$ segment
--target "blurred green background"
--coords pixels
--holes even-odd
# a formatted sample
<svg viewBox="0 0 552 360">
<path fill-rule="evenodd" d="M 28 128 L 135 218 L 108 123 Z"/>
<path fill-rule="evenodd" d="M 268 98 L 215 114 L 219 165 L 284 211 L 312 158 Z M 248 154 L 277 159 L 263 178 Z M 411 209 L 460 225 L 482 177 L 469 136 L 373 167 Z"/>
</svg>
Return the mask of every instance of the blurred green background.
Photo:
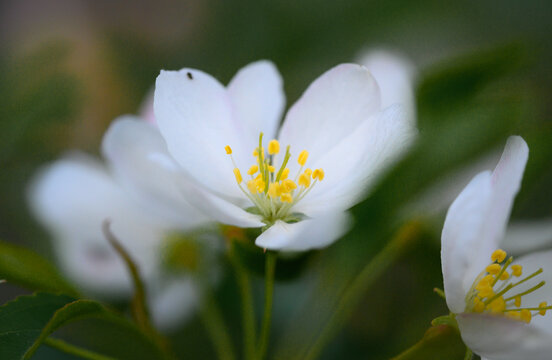
<svg viewBox="0 0 552 360">
<path fill-rule="evenodd" d="M 502 148 L 508 135 L 521 134 L 529 144 L 531 153 L 521 192 L 515 203 L 513 219 L 540 219 L 552 215 L 552 66 L 552 1 L 478 0 L 447 2 L 433 0 L 353 1 L 146 1 L 3 0 L 0 4 L 0 222 L 0 239 L 28 246 L 51 258 L 48 237 L 33 221 L 26 206 L 25 192 L 29 179 L 40 165 L 55 159 L 68 150 L 77 148 L 97 155 L 101 137 L 111 120 L 123 113 L 137 113 L 141 102 L 152 87 L 159 70 L 193 67 L 206 71 L 226 83 L 239 68 L 256 59 L 271 59 L 282 73 L 289 108 L 313 79 L 337 63 L 357 61 L 363 51 L 381 47 L 396 50 L 412 60 L 418 70 L 416 86 L 420 139 L 410 154 L 383 178 L 371 197 L 353 210 L 358 224 L 353 232 L 325 251 L 308 255 L 308 267 L 293 280 L 277 282 L 273 334 L 270 351 L 276 358 L 299 358 L 312 333 L 331 311 L 343 288 L 405 220 L 422 219 L 424 233 L 365 293 L 346 324 L 320 356 L 324 359 L 387 359 L 419 341 L 432 318 L 446 313 L 446 305 L 431 289 L 442 286 L 439 239 L 445 208 L 412 206 L 427 189 L 488 152 Z M 195 317 L 174 336 L 177 349 L 190 358 L 215 358 L 199 319 Z M 239 304 L 233 275 L 228 271 L 216 292 L 236 341 L 240 345 Z M 67 336 L 77 343 L 101 345 L 102 339 L 90 339 L 91 329 L 101 329 L 101 324 L 80 324 Z M 1 284 L 0 304 L 29 291 L 11 284 Z M 40 350 L 35 358 L 72 359 L 46 348 Z M 262 277 L 255 279 L 256 303 L 262 302 Z"/>
</svg>

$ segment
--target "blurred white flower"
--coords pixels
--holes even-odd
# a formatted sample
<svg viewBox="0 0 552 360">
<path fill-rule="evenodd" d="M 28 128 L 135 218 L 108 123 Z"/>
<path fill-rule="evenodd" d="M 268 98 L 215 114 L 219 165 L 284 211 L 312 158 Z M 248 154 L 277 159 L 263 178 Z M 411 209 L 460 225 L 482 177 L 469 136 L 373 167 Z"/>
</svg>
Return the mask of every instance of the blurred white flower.
<svg viewBox="0 0 552 360">
<path fill-rule="evenodd" d="M 53 236 L 54 249 L 63 271 L 83 292 L 94 297 L 111 300 L 128 299 L 132 291 L 132 282 L 124 263 L 108 242 L 102 231 L 102 222 L 108 218 L 111 222 L 111 230 L 138 265 L 146 285 L 153 319 L 156 325 L 167 331 L 182 322 L 193 310 L 198 300 L 199 294 L 194 283 L 189 275 L 168 271 L 163 259 L 164 239 L 175 231 L 185 232 L 204 226 L 210 220 L 184 201 L 170 211 L 165 208 L 171 202 L 159 200 L 146 191 L 141 191 L 141 186 L 156 170 L 157 159 L 150 164 L 150 159 L 155 158 L 155 153 L 147 153 L 151 148 L 138 137 L 128 140 L 143 157 L 136 157 L 127 162 L 121 162 L 117 149 L 104 149 L 108 167 L 82 154 L 77 154 L 58 161 L 45 168 L 35 179 L 29 191 L 29 201 L 34 214 Z M 115 122 L 106 134 L 107 139 L 121 121 L 136 121 L 147 131 L 156 132 L 150 100 L 143 109 L 144 121 L 137 117 L 130 120 L 126 117 Z M 131 182 L 126 175 L 129 171 L 134 175 Z M 170 184 L 165 184 L 164 192 L 170 189 Z M 161 143 L 154 145 L 165 146 L 161 138 Z M 158 181 L 163 179 L 158 173 Z M 120 163 L 124 168 L 118 169 Z"/>
<path fill-rule="evenodd" d="M 416 121 L 416 104 L 414 90 L 414 84 L 417 72 L 414 64 L 406 57 L 397 52 L 383 48 L 381 49 L 373 49 L 363 52 L 358 58 L 358 63 L 366 67 L 375 79 L 378 84 L 380 89 L 382 108 L 385 108 L 394 104 L 402 104 L 404 110 L 408 115 L 413 123 Z"/>
<path fill-rule="evenodd" d="M 173 184 L 181 184 L 189 176 L 199 187 L 180 186 L 181 195 L 222 223 L 243 227 L 263 227 L 265 231 L 256 239 L 256 244 L 264 248 L 297 251 L 326 246 L 341 236 L 347 229 L 349 218 L 345 211 L 363 198 L 370 184 L 411 142 L 416 131 L 399 104 L 382 109 L 378 84 L 365 67 L 350 64 L 340 65 L 330 70 L 317 79 L 289 111 L 277 136 L 279 122 L 285 102 L 280 75 L 273 64 L 267 61 L 258 61 L 240 70 L 226 88 L 209 75 L 198 70 L 162 71 L 157 80 L 154 103 L 156 121 L 172 157 L 160 151 L 153 158 L 159 166 L 164 166 L 163 176 L 172 172 Z M 136 122 L 127 121 L 121 124 L 120 134 L 136 131 Z M 124 151 L 124 141 L 114 141 Z M 240 169 L 250 175 L 244 181 Z M 269 142 L 265 149 L 263 139 Z M 141 142 L 148 142 L 145 135 Z M 158 136 L 150 132 L 150 138 Z M 157 188 L 163 191 L 160 183 Z"/>
<path fill-rule="evenodd" d="M 498 248 L 504 234 L 514 198 L 519 189 L 529 150 L 521 137 L 510 137 L 501 158 L 493 173 L 487 170 L 474 177 L 449 208 L 443 229 L 441 255 L 445 294 L 448 307 L 454 313 L 463 339 L 467 346 L 482 357 L 490 359 L 548 359 L 552 350 L 552 318 L 543 316 L 551 308 L 545 300 L 552 298 L 551 287 L 541 287 L 552 278 L 552 251 L 536 253 L 521 257 L 513 263 L 513 258 Z"/>
</svg>

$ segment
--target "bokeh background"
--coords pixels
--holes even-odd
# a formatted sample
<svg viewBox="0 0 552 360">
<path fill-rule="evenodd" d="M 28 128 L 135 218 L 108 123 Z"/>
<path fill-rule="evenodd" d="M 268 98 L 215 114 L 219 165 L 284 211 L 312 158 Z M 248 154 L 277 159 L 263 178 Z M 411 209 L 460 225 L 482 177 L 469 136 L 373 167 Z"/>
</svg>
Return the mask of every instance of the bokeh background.
<svg viewBox="0 0 552 360">
<path fill-rule="evenodd" d="M 27 207 L 26 186 L 38 167 L 75 148 L 98 156 L 101 136 L 111 121 L 121 114 L 138 112 L 141 102 L 151 90 L 159 70 L 193 67 L 206 71 L 226 83 L 239 68 L 257 59 L 271 59 L 282 73 L 289 107 L 313 79 L 337 63 L 357 61 L 364 51 L 381 47 L 399 51 L 416 65 L 416 88 L 420 139 L 410 154 L 383 178 L 371 197 L 354 210 L 358 224 L 350 235 L 327 250 L 307 255 L 306 265 L 290 279 L 277 282 L 271 354 L 281 358 L 295 357 L 330 310 L 344 287 L 403 222 L 416 218 L 423 223 L 423 235 L 368 289 L 349 320 L 322 354 L 321 359 L 388 359 L 415 343 L 423 334 L 432 319 L 447 312 L 445 303 L 431 289 L 442 286 L 439 256 L 439 236 L 446 208 L 454 196 L 436 190 L 435 185 L 447 181 L 457 184 L 457 191 L 478 171 L 469 165 L 499 152 L 509 134 L 523 135 L 532 151 L 521 191 L 512 212 L 514 221 L 551 218 L 552 212 L 552 41 L 552 2 L 537 0 L 395 1 L 299 1 L 279 0 L 207 1 L 1 0 L 0 9 L 0 239 L 28 246 L 54 261 L 48 236 L 33 220 Z M 177 349 L 188 358 L 215 358 L 208 339 L 197 316 L 172 335 Z M 240 345 L 239 305 L 233 275 L 225 274 L 216 293 L 236 341 Z M 100 324 L 86 324 L 61 334 L 76 343 L 104 346 L 101 339 L 89 335 L 102 329 Z M 30 291 L 13 284 L 1 284 L 0 304 Z M 72 359 L 48 348 L 41 349 L 35 358 Z M 257 303 L 262 301 L 262 277 L 257 277 L 254 284 Z M 492 168 L 492 161 L 482 162 Z"/>
</svg>

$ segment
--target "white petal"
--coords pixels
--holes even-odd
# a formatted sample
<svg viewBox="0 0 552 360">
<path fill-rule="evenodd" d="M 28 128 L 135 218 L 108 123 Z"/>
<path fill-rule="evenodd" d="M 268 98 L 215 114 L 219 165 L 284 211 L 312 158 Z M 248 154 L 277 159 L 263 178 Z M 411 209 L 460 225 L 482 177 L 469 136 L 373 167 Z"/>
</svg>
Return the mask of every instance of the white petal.
<svg viewBox="0 0 552 360">
<path fill-rule="evenodd" d="M 532 251 L 542 248 L 549 247 L 552 245 L 552 218 L 547 218 L 549 219 L 540 220 L 517 222 L 510 225 L 507 229 L 504 240 L 501 243 L 502 248 L 508 252 L 517 253 Z"/>
<path fill-rule="evenodd" d="M 114 121 L 104 136 L 102 147 L 103 154 L 109 161 L 114 172 L 132 194 L 141 201 L 144 207 L 171 223 L 175 229 L 181 229 L 186 230 L 204 224 L 209 219 L 193 207 L 186 201 L 180 188 L 184 186 L 193 186 L 182 173 L 177 172 L 178 167 L 171 158 L 167 151 L 165 142 L 158 130 L 152 125 L 131 116 L 123 116 Z"/>
<path fill-rule="evenodd" d="M 492 193 L 491 172 L 483 172 L 475 176 L 455 200 L 448 211 L 443 228 L 441 240 L 441 258 L 445 293 L 448 307 L 453 313 L 462 313 L 465 308 L 465 296 L 477 276 L 489 262 L 490 251 L 496 250 L 497 244 L 493 239 L 480 237 L 491 203 Z"/>
<path fill-rule="evenodd" d="M 529 275 L 542 268 L 543 272 L 537 276 L 516 287 L 506 294 L 511 297 L 510 292 L 514 294 L 523 292 L 531 288 L 540 282 L 545 280 L 545 285 L 533 292 L 522 297 L 522 307 L 537 307 L 541 302 L 545 301 L 552 306 L 552 250 L 537 252 L 514 259 L 513 264 L 521 264 L 523 273 L 521 279 Z M 550 311 L 544 316 L 533 316 L 531 324 L 552 335 L 552 317 Z"/>
<path fill-rule="evenodd" d="M 98 296 L 115 296 L 126 295 L 131 288 L 127 270 L 120 258 L 111 247 L 102 232 L 102 224 L 105 219 L 110 219 L 112 223 L 111 229 L 113 233 L 137 263 L 145 279 L 152 277 L 157 265 L 156 247 L 166 230 L 146 214 L 142 212 L 127 198 L 125 193 L 101 166 L 90 159 L 83 157 L 58 161 L 41 172 L 35 181 L 29 192 L 31 206 L 37 217 L 53 236 L 55 250 L 65 273 L 88 293 Z"/>
<path fill-rule="evenodd" d="M 476 314 L 460 314 L 456 317 L 461 333 L 462 337 L 467 346 L 477 354 L 493 360 L 544 360 L 549 359 L 552 352 L 551 334 L 544 332 L 529 324 L 499 316 Z"/>
<path fill-rule="evenodd" d="M 156 327 L 163 331 L 170 331 L 175 329 L 191 316 L 199 301 L 199 291 L 190 277 L 185 277 L 180 279 L 171 279 L 165 282 L 158 280 L 161 284 L 154 284 L 149 293 L 149 303 L 153 321 Z"/>
<path fill-rule="evenodd" d="M 289 165 L 292 175 L 298 167 L 297 162 L 297 155 L 303 150 L 307 150 L 310 154 L 308 162 L 312 163 L 351 133 L 365 120 L 380 110 L 380 98 L 378 86 L 368 70 L 362 66 L 350 64 L 342 64 L 331 69 L 322 75 L 312 83 L 302 96 L 291 108 L 287 114 L 279 134 L 279 139 L 283 147 L 289 145 L 293 156 Z M 277 160 L 277 165 L 281 162 Z"/>
<path fill-rule="evenodd" d="M 232 104 L 225 88 L 216 80 L 207 74 L 197 70 L 189 69 L 183 69 L 179 71 L 164 71 L 157 77 L 154 101 L 154 110 L 158 126 L 166 142 L 170 153 L 188 174 L 213 192 L 239 198 L 245 198 L 236 185 L 233 173 L 233 166 L 230 158 L 225 151 L 225 146 L 230 145 L 234 150 L 234 156 L 240 168 L 244 168 L 249 164 L 239 159 L 246 156 L 250 159 L 252 149 L 243 149 L 242 126 L 233 115 Z"/>
<path fill-rule="evenodd" d="M 514 199 L 519 190 L 523 174 L 528 157 L 528 147 L 524 140 L 518 136 L 511 136 L 508 140 L 501 158 L 494 171 L 492 176 L 493 196 L 491 208 L 486 221 L 483 237 L 491 238 L 495 241 L 501 241 L 504 236 L 505 230 L 510 214 Z"/>
<path fill-rule="evenodd" d="M 326 247 L 344 235 L 349 230 L 352 221 L 350 215 L 344 212 L 337 212 L 335 213 L 329 213 L 316 218 L 303 220 L 296 223 L 289 224 L 279 220 L 256 239 L 256 245 L 260 247 L 273 250 L 292 251 L 302 251 Z"/>
<path fill-rule="evenodd" d="M 343 211 L 361 201 L 370 187 L 374 183 L 387 167 L 391 166 L 394 162 L 407 148 L 412 142 L 416 133 L 414 128 L 399 105 L 395 105 L 363 121 L 357 129 L 313 164 L 313 168 L 324 168 L 325 176 L 324 181 L 317 183 L 310 193 L 293 209 L 313 217 L 319 212 L 333 211 Z"/>
<path fill-rule="evenodd" d="M 403 56 L 388 50 L 379 49 L 366 52 L 360 59 L 359 63 L 365 66 L 371 73 L 376 80 L 379 86 L 381 95 L 382 109 L 398 103 L 403 105 L 408 116 L 411 121 L 415 122 L 415 101 L 413 85 L 413 81 L 415 74 L 415 66 L 407 58 Z"/>
<path fill-rule="evenodd" d="M 285 96 L 283 90 L 283 83 L 280 75 L 274 64 L 268 61 L 258 61 L 248 65 L 243 68 L 236 74 L 227 87 L 229 95 L 234 106 L 236 117 L 243 124 L 245 147 L 249 155 L 258 144 L 259 135 L 261 131 L 264 133 L 264 138 L 268 141 L 275 138 L 284 107 L 285 103 Z"/>
<path fill-rule="evenodd" d="M 210 218 L 214 219 L 224 224 L 232 225 L 240 227 L 250 228 L 261 227 L 265 225 L 261 220 L 260 216 L 248 212 L 236 205 L 199 187 L 182 187 L 181 190 L 187 200 L 203 213 L 208 214 Z"/>
</svg>

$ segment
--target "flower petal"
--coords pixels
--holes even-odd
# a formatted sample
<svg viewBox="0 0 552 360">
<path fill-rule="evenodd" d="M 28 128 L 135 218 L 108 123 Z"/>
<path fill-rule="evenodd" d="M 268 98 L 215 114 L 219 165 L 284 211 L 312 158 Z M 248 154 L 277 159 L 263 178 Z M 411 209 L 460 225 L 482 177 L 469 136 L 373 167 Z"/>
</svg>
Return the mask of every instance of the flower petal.
<svg viewBox="0 0 552 360">
<path fill-rule="evenodd" d="M 289 224 L 279 220 L 268 229 L 261 234 L 256 240 L 256 245 L 260 247 L 272 250 L 293 251 L 302 251 L 326 247 L 344 235 L 349 230 L 352 221 L 350 215 L 344 212 L 337 212 L 323 215 L 316 218 L 303 220 L 296 223 Z"/>
<path fill-rule="evenodd" d="M 463 339 L 467 346 L 480 356 L 495 360 L 540 360 L 549 359 L 552 349 L 551 334 L 544 332 L 529 324 L 501 316 L 497 316 L 482 314 L 459 314 L 456 318 Z"/>
<path fill-rule="evenodd" d="M 412 142 L 416 133 L 415 129 L 398 104 L 378 113 L 362 122 L 350 135 L 344 138 L 328 152 L 313 164 L 313 168 L 323 168 L 325 172 L 325 179 L 316 185 L 310 192 L 294 209 L 307 215 L 313 217 L 318 213 L 328 211 L 343 211 L 363 200 L 365 194 L 386 168 L 392 165 L 397 158 L 401 155 Z"/>
<path fill-rule="evenodd" d="M 198 70 L 186 69 L 178 71 L 162 71 L 157 78 L 154 99 L 154 108 L 156 120 L 170 153 L 185 171 L 197 181 L 216 193 L 240 199 L 244 197 L 237 186 L 233 174 L 233 164 L 224 149 L 226 145 L 230 145 L 234 150 L 236 160 L 240 168 L 245 168 L 248 164 L 241 160 L 240 156 L 250 155 L 252 150 L 243 148 L 242 127 L 234 117 L 231 102 L 226 90 L 219 82 L 209 75 Z"/>
<path fill-rule="evenodd" d="M 109 218 L 112 223 L 111 229 L 113 233 L 138 264 L 145 279 L 151 278 L 157 265 L 156 247 L 164 232 L 164 228 L 140 210 L 127 198 L 125 193 L 101 166 L 93 160 L 82 157 L 62 160 L 44 169 L 31 186 L 29 193 L 29 199 L 31 207 L 37 217 L 52 234 L 58 258 L 65 273 L 86 292 L 98 296 L 118 297 L 128 295 L 132 287 L 126 266 L 109 244 L 102 233 L 102 222 Z"/>
<path fill-rule="evenodd" d="M 152 284 L 153 291 L 149 292 L 149 302 L 153 321 L 156 327 L 164 331 L 171 331 L 191 316 L 199 301 L 199 292 L 193 281 L 190 277 L 171 279 L 167 282 Z"/>
<path fill-rule="evenodd" d="M 510 225 L 507 229 L 504 240 L 500 244 L 506 251 L 514 253 L 522 253 L 552 246 L 552 218 L 547 218 L 549 219 L 518 222 Z"/>
<path fill-rule="evenodd" d="M 259 133 L 262 131 L 267 141 L 275 138 L 285 104 L 285 96 L 283 90 L 283 83 L 280 74 L 272 62 L 266 61 L 257 61 L 246 66 L 239 71 L 230 82 L 227 89 L 235 110 L 236 118 L 243 124 L 245 147 L 249 154 L 258 144 Z"/>
<path fill-rule="evenodd" d="M 415 100 L 413 86 L 413 81 L 415 74 L 415 66 L 405 57 L 391 51 L 382 49 L 377 49 L 365 53 L 360 59 L 359 63 L 365 66 L 371 73 L 376 80 L 379 86 L 381 95 L 382 109 L 395 104 L 402 104 L 410 120 L 415 122 Z"/>
<path fill-rule="evenodd" d="M 177 172 L 178 166 L 168 154 L 165 142 L 158 130 L 152 125 L 132 116 L 124 116 L 115 120 L 104 135 L 102 146 L 103 154 L 109 161 L 114 172 L 136 198 L 141 201 L 144 207 L 168 221 L 177 229 L 186 230 L 206 223 L 209 219 L 186 201 L 180 189 L 184 186 L 193 187 L 184 174 Z"/>
<path fill-rule="evenodd" d="M 287 114 L 279 134 L 279 139 L 283 146 L 291 145 L 292 154 L 297 155 L 303 150 L 310 152 L 309 162 L 312 163 L 351 133 L 365 120 L 380 110 L 380 96 L 378 87 L 376 82 L 367 69 L 362 66 L 350 64 L 342 64 L 331 69 L 315 80 L 296 103 L 291 108 Z M 289 167 L 293 175 L 298 167 L 295 156 L 290 162 Z"/>
<path fill-rule="evenodd" d="M 462 313 L 465 308 L 465 296 L 476 277 L 490 261 L 488 250 L 492 251 L 498 247 L 493 239 L 480 237 L 491 203 L 492 194 L 491 173 L 487 171 L 476 175 L 458 196 L 448 210 L 441 237 L 441 258 L 445 293 L 448 307 L 453 313 Z"/>
<path fill-rule="evenodd" d="M 528 157 L 528 147 L 524 140 L 518 136 L 510 136 L 508 140 L 501 158 L 494 171 L 492 176 L 493 196 L 491 207 L 482 236 L 491 238 L 497 242 L 503 239 L 506 227 L 512 207 L 514 199 L 519 190 L 523 174 Z"/>
</svg>

